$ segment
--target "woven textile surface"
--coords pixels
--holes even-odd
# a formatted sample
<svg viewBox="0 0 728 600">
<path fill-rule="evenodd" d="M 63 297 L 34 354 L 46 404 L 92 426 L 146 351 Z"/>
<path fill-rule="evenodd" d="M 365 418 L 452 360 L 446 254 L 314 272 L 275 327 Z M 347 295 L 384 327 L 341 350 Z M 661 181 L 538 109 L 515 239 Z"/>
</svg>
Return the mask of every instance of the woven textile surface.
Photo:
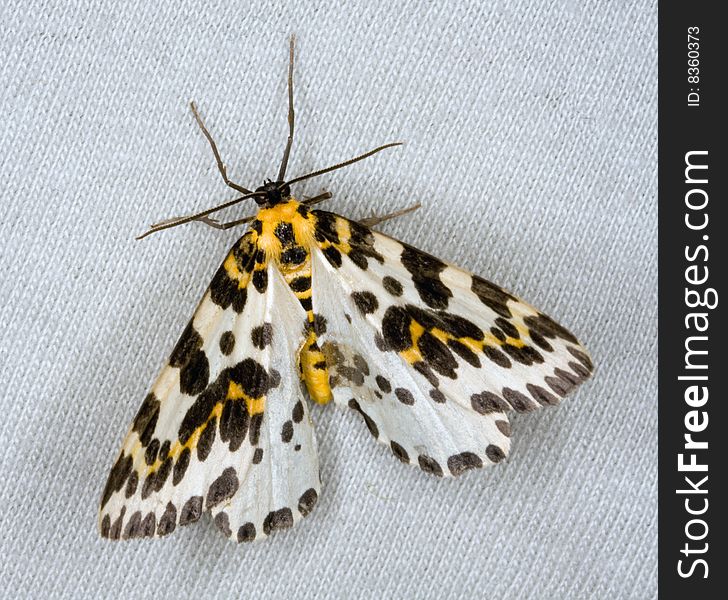
<svg viewBox="0 0 728 600">
<path fill-rule="evenodd" d="M 0 313 L 0 597 L 70 598 L 648 598 L 656 596 L 657 562 L 657 166 L 657 4 L 651 0 L 626 1 L 358 2 L 100 2 L 3 2 L 0 65 L 1 296 Z M 221 232 L 196 223 L 135 241 L 151 222 L 205 208 L 234 197 L 220 179 L 211 153 L 187 106 L 195 99 L 236 181 L 253 188 L 276 175 L 286 136 L 287 39 L 297 35 L 296 88 L 297 132 L 289 169 L 291 177 L 324 167 L 393 140 L 406 145 L 295 187 L 298 196 L 332 191 L 326 209 L 355 218 L 390 212 L 420 200 L 424 208 L 382 225 L 381 230 L 495 281 L 569 327 L 590 350 L 596 366 L 594 378 L 556 408 L 512 417 L 513 449 L 505 464 L 442 481 L 399 462 L 370 436 L 358 414 L 332 406 L 313 407 L 324 488 L 314 512 L 297 527 L 250 546 L 228 542 L 207 518 L 164 539 L 113 543 L 99 538 L 96 521 L 101 491 L 126 429 L 239 229 Z M 227 211 L 229 219 L 250 214 L 252 203 Z"/>
</svg>

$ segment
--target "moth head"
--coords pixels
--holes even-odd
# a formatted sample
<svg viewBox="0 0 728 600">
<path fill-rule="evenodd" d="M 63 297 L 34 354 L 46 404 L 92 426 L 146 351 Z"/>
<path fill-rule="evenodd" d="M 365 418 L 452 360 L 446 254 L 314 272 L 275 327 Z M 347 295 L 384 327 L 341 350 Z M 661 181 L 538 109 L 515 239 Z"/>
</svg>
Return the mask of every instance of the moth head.
<svg viewBox="0 0 728 600">
<path fill-rule="evenodd" d="M 260 195 L 253 196 L 256 203 L 261 206 L 269 208 L 287 200 L 290 196 L 290 186 L 286 183 L 282 181 L 278 181 L 274 182 L 270 180 L 266 180 L 263 185 L 256 189 L 255 193 Z"/>
</svg>

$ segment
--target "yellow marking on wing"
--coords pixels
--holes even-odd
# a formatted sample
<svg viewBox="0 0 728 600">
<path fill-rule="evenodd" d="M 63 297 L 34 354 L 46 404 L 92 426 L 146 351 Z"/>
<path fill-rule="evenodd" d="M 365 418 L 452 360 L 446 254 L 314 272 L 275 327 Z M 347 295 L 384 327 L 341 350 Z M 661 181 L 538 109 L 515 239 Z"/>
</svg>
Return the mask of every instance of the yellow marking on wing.
<svg viewBox="0 0 728 600">
<path fill-rule="evenodd" d="M 526 345 L 523 339 L 515 338 L 508 336 L 502 341 L 489 332 L 484 333 L 484 339 L 479 341 L 469 337 L 460 338 L 449 333 L 439 328 L 435 327 L 428 331 L 434 337 L 446 345 L 451 341 L 456 341 L 463 344 L 473 352 L 477 354 L 482 352 L 485 346 L 500 347 L 506 345 L 510 345 L 520 348 Z M 399 355 L 406 360 L 409 364 L 413 364 L 423 359 L 418 347 L 418 343 L 419 339 L 426 330 L 420 323 L 412 319 L 410 323 L 410 334 L 412 341 L 412 345 L 405 350 L 399 352 Z M 519 334 L 524 335 L 527 331 L 522 331 L 523 327 L 518 327 Z"/>
<path fill-rule="evenodd" d="M 214 407 L 205 423 L 196 429 L 183 445 L 178 439 L 171 446 L 168 456 L 176 463 L 179 456 L 186 447 L 191 451 L 195 449 L 202 433 L 213 418 L 217 418 L 219 423 L 219 418 L 222 413 L 223 403 L 217 403 Z M 144 458 L 145 449 L 142 448 L 141 443 L 138 438 L 133 452 L 135 467 L 137 462 L 142 461 L 146 477 L 159 469 L 163 463 L 158 456 L 152 465 L 146 465 Z"/>
<path fill-rule="evenodd" d="M 399 353 L 410 364 L 414 364 L 414 363 L 422 360 L 421 354 L 418 348 L 418 340 L 425 331 L 425 328 L 419 323 L 413 319 L 410 323 L 410 334 L 412 341 L 411 347 Z"/>
<path fill-rule="evenodd" d="M 224 267 L 228 275 L 231 279 L 236 280 L 241 288 L 247 286 L 249 275 L 246 273 L 241 272 L 238 266 L 233 253 L 229 253 L 224 262 Z"/>
<path fill-rule="evenodd" d="M 446 344 L 451 339 L 454 337 L 442 330 L 438 328 L 434 328 L 429 332 L 440 341 Z"/>
<path fill-rule="evenodd" d="M 265 405 L 265 396 L 258 398 L 252 398 L 246 394 L 241 386 L 231 380 L 228 387 L 227 398 L 229 400 L 244 400 L 249 414 L 252 416 L 263 412 Z"/>
<path fill-rule="evenodd" d="M 335 226 L 339 241 L 335 246 L 342 252 L 347 254 L 351 251 L 351 247 L 349 243 L 351 236 L 350 226 L 348 220 L 337 217 L 335 222 Z"/>
</svg>

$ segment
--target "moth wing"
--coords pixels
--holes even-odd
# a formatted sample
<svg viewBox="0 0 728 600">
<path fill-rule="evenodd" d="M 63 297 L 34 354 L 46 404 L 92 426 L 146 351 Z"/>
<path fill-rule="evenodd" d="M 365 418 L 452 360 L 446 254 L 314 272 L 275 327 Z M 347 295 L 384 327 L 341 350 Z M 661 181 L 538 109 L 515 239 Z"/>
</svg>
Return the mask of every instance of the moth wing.
<svg viewBox="0 0 728 600">
<path fill-rule="evenodd" d="M 320 342 L 330 364 L 331 381 L 335 400 L 360 412 L 373 435 L 391 448 L 396 457 L 437 475 L 458 475 L 467 470 L 499 462 L 508 454 L 511 439 L 507 411 L 527 412 L 554 403 L 588 377 L 593 367 L 587 353 L 572 334 L 543 314 L 492 283 L 355 222 L 324 211 L 317 211 L 317 249 L 313 261 L 313 309 L 327 320 Z"/>
<path fill-rule="evenodd" d="M 296 352 L 303 339 L 304 312 L 274 266 L 264 264 L 247 234 L 232 248 L 134 420 L 104 489 L 99 518 L 101 535 L 112 539 L 161 536 L 171 533 L 176 527 L 197 521 L 204 511 L 211 511 L 219 528 L 228 536 L 243 542 L 266 536 L 271 530 L 290 526 L 311 510 L 320 490 L 316 440 L 297 377 Z M 280 435 L 289 420 L 292 430 L 287 444 Z"/>
</svg>

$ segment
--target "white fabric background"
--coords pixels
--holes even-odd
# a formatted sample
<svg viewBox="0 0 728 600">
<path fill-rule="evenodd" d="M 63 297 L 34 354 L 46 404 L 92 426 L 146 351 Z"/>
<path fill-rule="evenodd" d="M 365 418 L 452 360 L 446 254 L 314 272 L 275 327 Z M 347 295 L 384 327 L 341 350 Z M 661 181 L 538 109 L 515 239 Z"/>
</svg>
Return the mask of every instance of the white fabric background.
<svg viewBox="0 0 728 600">
<path fill-rule="evenodd" d="M 57 598 L 370 598 L 648 598 L 656 595 L 656 213 L 656 1 L 436 2 L 417 0 L 392 4 L 299 2 L 5 2 L 0 10 L 1 259 L 0 399 L 0 595 Z M 442 482 L 401 464 L 372 439 L 357 414 L 330 406 L 314 409 L 325 489 L 313 514 L 300 525 L 259 544 L 237 546 L 221 536 L 207 518 L 162 540 L 112 544 L 97 537 L 96 516 L 100 493 L 129 422 L 238 231 L 218 232 L 195 223 L 137 242 L 133 237 L 155 220 L 201 209 L 231 197 L 216 172 L 211 153 L 189 113 L 188 100 L 197 100 L 235 179 L 251 187 L 276 174 L 285 138 L 285 80 L 288 33 L 297 33 L 297 136 L 289 173 L 296 176 L 390 141 L 405 140 L 406 146 L 296 188 L 297 194 L 334 193 L 326 208 L 357 218 L 423 201 L 423 210 L 383 226 L 384 231 L 492 279 L 540 307 L 576 332 L 592 353 L 597 369 L 593 380 L 557 408 L 513 419 L 514 447 L 507 464 Z M 237 218 L 253 208 L 247 205 L 229 213 Z"/>
</svg>

